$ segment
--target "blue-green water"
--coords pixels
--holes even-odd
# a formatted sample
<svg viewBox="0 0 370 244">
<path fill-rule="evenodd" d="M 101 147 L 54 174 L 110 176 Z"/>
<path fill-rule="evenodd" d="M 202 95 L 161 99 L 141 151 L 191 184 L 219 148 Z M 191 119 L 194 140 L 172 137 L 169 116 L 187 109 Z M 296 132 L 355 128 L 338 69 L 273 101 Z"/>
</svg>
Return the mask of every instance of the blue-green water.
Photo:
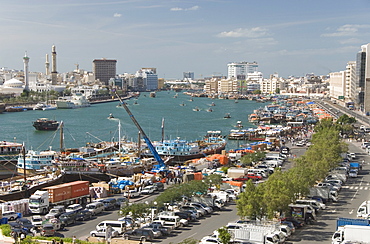
<svg viewBox="0 0 370 244">
<path fill-rule="evenodd" d="M 161 127 L 163 117 L 165 121 L 165 139 L 174 139 L 178 137 L 189 140 L 200 140 L 208 130 L 221 130 L 224 135 L 228 134 L 230 129 L 234 129 L 237 121 L 242 121 L 244 127 L 253 127 L 248 121 L 248 116 L 253 110 L 265 104 L 247 100 L 239 100 L 237 104 L 232 100 L 211 99 L 203 97 L 195 97 L 190 101 L 191 97 L 179 92 L 177 98 L 174 98 L 175 92 L 157 92 L 156 98 L 150 98 L 148 93 L 142 93 L 138 99 L 126 101 L 132 113 L 149 138 L 153 141 L 161 139 L 162 132 Z M 49 149 L 50 145 L 55 150 L 59 150 L 59 132 L 47 131 L 36 131 L 31 123 L 39 118 L 55 119 L 64 122 L 64 140 L 66 148 L 73 148 L 85 146 L 87 142 L 94 143 L 104 141 L 118 141 L 118 118 L 121 122 L 121 136 L 137 142 L 138 131 L 132 121 L 123 108 L 117 108 L 118 102 L 109 102 L 111 103 L 95 104 L 87 108 L 59 110 L 17 112 L 0 114 L 0 140 L 24 142 L 28 149 L 42 150 Z M 238 148 L 238 141 L 229 141 L 227 149 Z M 111 112 L 117 120 L 106 119 Z M 223 118 L 229 112 L 232 118 L 227 119 Z M 199 107 L 200 111 L 193 111 L 194 107 Z M 211 107 L 214 112 L 206 112 Z M 214 102 L 216 106 L 209 106 Z M 183 102 L 186 106 L 180 106 Z"/>
</svg>

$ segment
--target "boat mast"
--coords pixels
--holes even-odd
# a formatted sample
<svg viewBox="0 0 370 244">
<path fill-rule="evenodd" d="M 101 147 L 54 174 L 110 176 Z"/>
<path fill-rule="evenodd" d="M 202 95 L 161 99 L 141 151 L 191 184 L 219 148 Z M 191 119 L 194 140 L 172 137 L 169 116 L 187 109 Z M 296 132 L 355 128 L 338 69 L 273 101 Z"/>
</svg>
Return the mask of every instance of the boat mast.
<svg viewBox="0 0 370 244">
<path fill-rule="evenodd" d="M 120 156 L 121 152 L 121 124 L 119 119 L 118 123 L 119 121 L 118 126 L 118 135 L 119 139 L 118 144 L 118 151 Z"/>
<path fill-rule="evenodd" d="M 25 145 L 23 142 L 22 149 L 23 162 L 24 178 L 24 184 L 26 184 L 26 177 L 27 179 L 26 172 L 26 154 Z"/>
<path fill-rule="evenodd" d="M 162 118 L 162 127 L 161 125 L 162 133 L 162 144 L 164 140 L 164 118 Z"/>
<path fill-rule="evenodd" d="M 60 151 L 63 152 L 64 152 L 65 148 L 64 147 L 64 134 L 63 129 L 64 125 L 63 121 L 61 121 L 60 126 Z"/>
</svg>

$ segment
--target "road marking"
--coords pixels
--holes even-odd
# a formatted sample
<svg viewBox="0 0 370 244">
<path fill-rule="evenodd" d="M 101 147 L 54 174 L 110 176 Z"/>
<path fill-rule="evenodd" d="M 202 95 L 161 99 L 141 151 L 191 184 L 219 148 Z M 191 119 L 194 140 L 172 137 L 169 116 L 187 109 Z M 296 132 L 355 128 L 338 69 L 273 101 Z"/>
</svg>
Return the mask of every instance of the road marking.
<svg viewBox="0 0 370 244">
<path fill-rule="evenodd" d="M 195 233 L 191 235 L 187 238 L 191 238 L 191 237 L 196 235 L 198 233 Z"/>
<path fill-rule="evenodd" d="M 352 214 L 354 210 L 353 209 L 348 213 L 351 214 Z"/>
</svg>

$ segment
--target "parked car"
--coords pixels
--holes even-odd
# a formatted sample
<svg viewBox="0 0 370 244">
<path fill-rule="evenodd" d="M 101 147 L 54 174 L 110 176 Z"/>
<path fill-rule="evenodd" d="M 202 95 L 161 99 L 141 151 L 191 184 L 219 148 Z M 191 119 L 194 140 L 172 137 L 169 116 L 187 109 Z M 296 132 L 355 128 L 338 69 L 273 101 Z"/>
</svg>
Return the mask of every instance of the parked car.
<svg viewBox="0 0 370 244">
<path fill-rule="evenodd" d="M 157 182 L 152 185 L 156 188 L 156 191 L 163 191 L 164 189 L 164 184 L 161 182 Z"/>
<path fill-rule="evenodd" d="M 55 232 L 55 230 L 53 224 L 48 223 L 43 225 L 41 230 L 40 233 L 43 236 L 54 236 Z"/>
<path fill-rule="evenodd" d="M 207 206 L 204 204 L 197 202 L 190 202 L 189 204 L 192 206 L 196 206 L 203 209 L 204 211 L 205 209 L 206 214 L 210 214 L 214 211 L 213 210 L 212 208 Z"/>
<path fill-rule="evenodd" d="M 75 212 L 67 212 L 63 214 L 59 217 L 59 219 L 61 222 L 63 226 L 67 226 L 75 223 L 76 221 L 76 217 L 77 213 Z"/>
<path fill-rule="evenodd" d="M 41 227 L 43 222 L 43 220 L 41 216 L 39 215 L 33 215 L 31 218 L 31 223 L 36 227 Z"/>
<path fill-rule="evenodd" d="M 69 212 L 77 212 L 83 209 L 85 209 L 79 204 L 71 204 L 73 205 L 69 205 L 66 209 L 67 214 Z"/>
<path fill-rule="evenodd" d="M 116 199 L 114 198 L 105 198 L 107 199 L 102 199 L 102 201 L 101 201 L 104 205 L 105 206 L 105 210 L 111 210 L 115 209 L 116 205 Z"/>
<path fill-rule="evenodd" d="M 63 206 L 56 206 L 52 208 L 46 216 L 45 214 L 45 219 L 59 218 L 59 216 L 65 212 L 65 207 Z"/>
<path fill-rule="evenodd" d="M 293 217 L 286 217 L 281 220 L 283 221 L 287 221 L 291 222 L 294 226 L 296 228 L 300 228 L 304 226 L 304 223 L 298 220 Z"/>
<path fill-rule="evenodd" d="M 200 241 L 199 244 L 221 244 L 223 243 L 219 241 L 218 238 L 211 236 L 207 236 L 203 237 Z"/>
<path fill-rule="evenodd" d="M 25 229 L 29 232 L 33 232 L 31 231 L 34 230 L 36 228 L 29 219 L 23 218 L 19 218 L 15 221 L 19 224 Z"/>
<path fill-rule="evenodd" d="M 144 187 L 141 191 L 141 194 L 147 194 L 145 195 L 152 194 L 153 194 L 155 190 L 155 187 L 153 186 L 148 186 Z"/>
<path fill-rule="evenodd" d="M 15 220 L 19 217 L 17 213 L 13 211 L 4 211 L 2 214 L 3 218 L 6 218 L 10 221 Z"/>
<path fill-rule="evenodd" d="M 18 223 L 14 222 L 10 222 L 7 224 L 9 224 L 11 229 L 11 233 L 10 233 L 12 237 L 16 236 L 21 237 L 19 238 L 23 239 L 30 233 L 27 230 L 23 229 L 21 225 Z"/>
<path fill-rule="evenodd" d="M 105 229 L 93 230 L 90 232 L 90 236 L 95 237 L 104 237 L 105 239 L 106 235 L 106 229 L 104 228 Z M 112 230 L 112 237 L 116 237 L 119 236 L 119 232 L 115 230 Z"/>
<path fill-rule="evenodd" d="M 93 214 L 92 213 L 91 211 L 85 209 L 80 211 L 76 214 L 76 218 L 74 219 L 78 220 L 83 221 L 91 219 Z"/>
<path fill-rule="evenodd" d="M 127 190 L 129 191 L 126 191 L 122 194 L 126 197 L 131 198 L 139 197 L 141 194 L 141 193 L 135 190 Z"/>
<path fill-rule="evenodd" d="M 157 231 L 159 230 L 163 236 L 169 236 L 171 233 L 171 229 L 163 226 L 161 224 L 157 223 L 152 223 L 147 225 L 146 225 L 142 228 L 149 228 Z"/>
<path fill-rule="evenodd" d="M 124 206 L 125 204 L 129 202 L 129 200 L 125 197 L 119 197 L 121 198 L 116 198 L 116 208 L 120 208 Z"/>
<path fill-rule="evenodd" d="M 256 180 L 261 180 L 264 178 L 261 175 L 253 173 L 248 173 L 248 174 L 238 178 L 234 178 L 234 181 L 248 181 L 249 179 Z"/>
<path fill-rule="evenodd" d="M 154 239 L 154 235 L 152 231 L 153 230 L 147 229 L 134 229 L 136 230 L 128 231 L 124 234 L 124 238 L 128 240 L 130 239 L 133 240 L 139 240 L 143 242 L 147 241 L 148 240 L 152 241 Z"/>
<path fill-rule="evenodd" d="M 353 178 L 357 178 L 358 176 L 358 171 L 354 169 L 351 169 L 349 172 L 349 177 Z"/>
</svg>

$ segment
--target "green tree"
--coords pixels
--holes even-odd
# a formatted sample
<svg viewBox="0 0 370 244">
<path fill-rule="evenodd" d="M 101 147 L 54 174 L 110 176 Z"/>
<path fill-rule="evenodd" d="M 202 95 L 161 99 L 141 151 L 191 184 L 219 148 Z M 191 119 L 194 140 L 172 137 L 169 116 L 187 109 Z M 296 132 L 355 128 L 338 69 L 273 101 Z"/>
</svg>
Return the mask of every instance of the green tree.
<svg viewBox="0 0 370 244">
<path fill-rule="evenodd" d="M 245 191 L 239 195 L 239 199 L 237 201 L 237 212 L 238 214 L 241 218 L 260 219 L 265 216 L 266 216 L 266 207 L 264 199 L 263 200 L 264 195 L 265 187 L 264 189 L 264 184 L 260 184 L 256 187 L 253 183 L 252 180 L 248 180 L 246 183 Z"/>
<path fill-rule="evenodd" d="M 231 239 L 231 235 L 228 231 L 228 229 L 224 226 L 222 227 L 217 230 L 219 235 L 218 236 L 219 240 L 224 244 L 228 244 L 229 243 Z"/>
</svg>

